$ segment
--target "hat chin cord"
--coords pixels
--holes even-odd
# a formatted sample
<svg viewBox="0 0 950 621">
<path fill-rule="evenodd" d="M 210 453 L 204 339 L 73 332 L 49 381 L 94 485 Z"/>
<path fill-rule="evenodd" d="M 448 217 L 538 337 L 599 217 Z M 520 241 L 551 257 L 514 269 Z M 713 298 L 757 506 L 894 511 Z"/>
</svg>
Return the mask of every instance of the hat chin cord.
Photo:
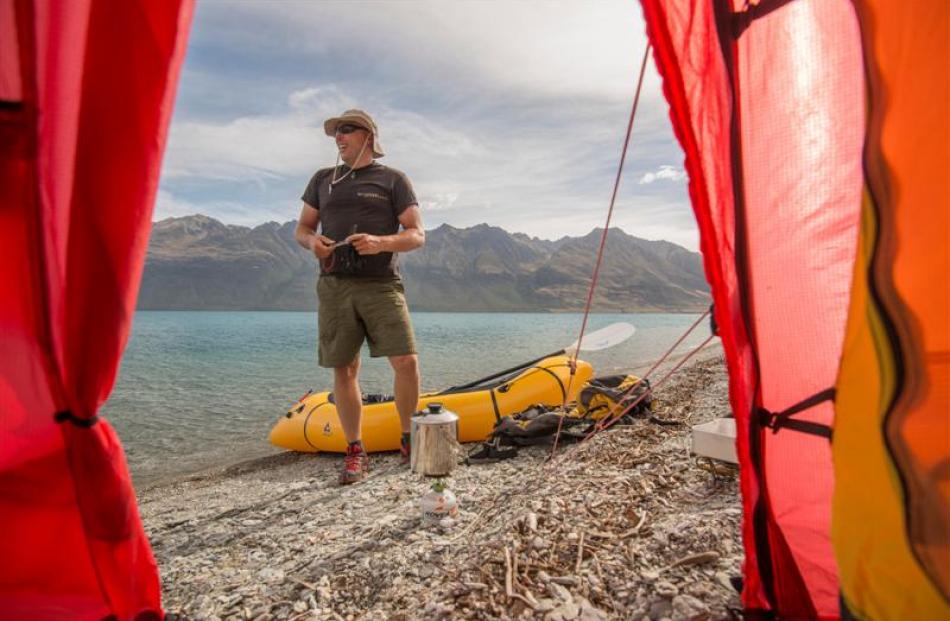
<svg viewBox="0 0 950 621">
<path fill-rule="evenodd" d="M 338 148 L 337 153 L 336 162 L 334 168 L 333 177 L 330 181 L 328 190 L 331 195 L 333 186 L 341 182 L 355 172 L 355 168 L 351 167 L 349 171 L 340 177 L 336 176 L 339 169 L 340 157 L 340 153 Z M 365 139 L 360 151 L 357 156 L 354 162 L 359 162 L 368 144 L 370 135 L 367 135 L 366 139 Z"/>
</svg>

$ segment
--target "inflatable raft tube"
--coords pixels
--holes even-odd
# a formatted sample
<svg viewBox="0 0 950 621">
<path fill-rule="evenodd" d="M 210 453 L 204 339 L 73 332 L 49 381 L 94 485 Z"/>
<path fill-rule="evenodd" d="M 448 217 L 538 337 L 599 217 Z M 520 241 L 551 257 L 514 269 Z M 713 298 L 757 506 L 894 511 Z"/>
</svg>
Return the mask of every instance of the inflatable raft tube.
<svg viewBox="0 0 950 621">
<path fill-rule="evenodd" d="M 429 403 L 438 402 L 459 416 L 458 439 L 462 442 L 482 441 L 488 437 L 498 419 L 518 413 L 535 404 L 558 406 L 565 401 L 574 401 L 579 390 L 592 377 L 593 369 L 589 363 L 578 360 L 574 378 L 570 379 L 570 359 L 566 356 L 552 356 L 511 374 L 483 384 L 421 395 L 418 408 L 425 409 Z M 297 403 L 275 424 L 270 433 L 270 442 L 279 447 L 302 452 L 345 452 L 346 444 L 330 392 L 307 395 Z M 362 428 L 364 448 L 370 452 L 398 450 L 401 430 L 394 402 L 389 398 L 378 402 L 364 402 Z"/>
</svg>

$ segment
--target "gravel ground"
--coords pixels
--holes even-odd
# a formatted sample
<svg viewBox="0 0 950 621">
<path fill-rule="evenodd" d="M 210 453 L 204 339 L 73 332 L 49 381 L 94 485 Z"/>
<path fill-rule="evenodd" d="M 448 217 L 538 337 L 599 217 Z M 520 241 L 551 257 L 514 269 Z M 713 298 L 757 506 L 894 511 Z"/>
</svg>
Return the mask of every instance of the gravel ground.
<svg viewBox="0 0 950 621">
<path fill-rule="evenodd" d="M 460 515 L 437 526 L 423 527 L 418 502 L 430 483 L 400 466 L 397 454 L 373 456 L 371 478 L 356 486 L 336 487 L 340 456 L 286 453 L 140 491 L 140 510 L 161 570 L 165 609 L 192 619 L 584 619 L 721 619 L 740 604 L 728 577 L 739 574 L 742 555 L 738 482 L 734 469 L 689 455 L 689 426 L 728 414 L 727 379 L 719 353 L 712 352 L 680 370 L 658 390 L 654 419 L 607 430 L 583 444 L 559 448 L 554 459 L 548 460 L 550 448 L 523 449 L 516 458 L 491 464 L 460 465 L 446 482 L 459 499 Z"/>
</svg>

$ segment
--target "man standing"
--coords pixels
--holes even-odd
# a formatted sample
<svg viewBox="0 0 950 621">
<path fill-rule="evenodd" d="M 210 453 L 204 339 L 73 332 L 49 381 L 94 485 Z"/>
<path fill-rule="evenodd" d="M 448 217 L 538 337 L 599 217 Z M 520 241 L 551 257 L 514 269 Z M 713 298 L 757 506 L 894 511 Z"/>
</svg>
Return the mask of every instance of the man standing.
<svg viewBox="0 0 950 621">
<path fill-rule="evenodd" d="M 312 252 L 321 264 L 318 282 L 319 365 L 334 369 L 334 396 L 342 430 L 348 443 L 340 485 L 354 483 L 367 476 L 368 458 L 361 441 L 362 396 L 358 381 L 360 362 L 359 352 L 365 338 L 372 357 L 387 356 L 395 374 L 394 393 L 402 429 L 401 453 L 404 462 L 408 462 L 410 418 L 417 407 L 420 380 L 414 337 L 397 265 L 397 254 L 421 247 L 426 241 L 417 201 L 408 178 L 403 173 L 374 161 L 384 155 L 375 121 L 363 111 L 354 109 L 324 121 L 325 134 L 335 138 L 339 165 L 315 172 L 302 197 L 303 204 L 295 235 L 297 242 Z"/>
</svg>

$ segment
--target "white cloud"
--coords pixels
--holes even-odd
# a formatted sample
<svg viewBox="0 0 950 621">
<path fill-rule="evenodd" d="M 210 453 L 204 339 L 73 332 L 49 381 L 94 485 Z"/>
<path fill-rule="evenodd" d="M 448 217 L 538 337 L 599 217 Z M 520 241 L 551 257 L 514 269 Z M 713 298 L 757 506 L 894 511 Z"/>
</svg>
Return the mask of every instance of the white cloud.
<svg viewBox="0 0 950 621">
<path fill-rule="evenodd" d="M 301 175 L 312 169 L 314 160 L 326 161 L 332 158 L 333 149 L 322 128 L 322 119 L 338 112 L 353 103 L 331 85 L 293 92 L 289 95 L 287 108 L 279 114 L 246 116 L 220 121 L 181 121 L 172 125 L 162 177 L 170 180 L 190 178 L 221 181 L 254 181 L 260 183 L 292 175 Z"/>
<path fill-rule="evenodd" d="M 641 177 L 638 183 L 641 185 L 653 183 L 660 180 L 664 180 L 677 181 L 685 179 L 686 175 L 685 171 L 670 165 L 662 165 L 654 172 L 647 172 Z"/>
<path fill-rule="evenodd" d="M 413 183 L 428 227 L 445 222 L 462 227 L 485 222 L 544 238 L 582 234 L 603 223 L 628 113 L 622 106 L 600 106 L 554 113 L 519 103 L 512 113 L 533 114 L 539 126 L 493 118 L 477 118 L 467 122 L 447 123 L 414 111 L 379 105 L 376 117 L 388 155 L 382 162 L 407 172 Z M 333 141 L 322 132 L 322 120 L 354 105 L 355 98 L 334 86 L 302 88 L 287 95 L 285 108 L 268 114 L 244 116 L 225 122 L 190 121 L 178 124 L 172 132 L 165 167 L 166 186 L 177 182 L 233 185 L 252 182 L 257 190 L 240 196 L 240 204 L 219 199 L 190 205 L 193 209 L 229 223 L 250 225 L 272 219 L 282 221 L 296 217 L 297 199 L 313 171 L 336 161 Z M 630 155 L 633 160 L 652 152 L 660 129 L 646 111 L 635 129 Z M 654 176 L 675 181 L 683 178 L 682 172 L 663 165 Z M 158 213 L 173 214 L 171 207 Z"/>
<path fill-rule="evenodd" d="M 427 195 L 425 199 L 420 200 L 420 207 L 424 213 L 440 211 L 451 209 L 458 199 L 459 195 L 457 192 L 449 192 L 445 193 L 431 193 Z"/>
<path fill-rule="evenodd" d="M 483 222 L 545 238 L 584 234 L 604 221 L 645 40 L 639 6 L 625 1 L 582 4 L 567 2 L 489 4 L 482 2 L 367 2 L 355 3 L 257 2 L 199 4 L 192 39 L 200 43 L 189 57 L 184 75 L 201 79 L 201 88 L 181 85 L 200 114 L 185 107 L 175 112 L 163 174 L 163 202 L 156 215 L 180 215 L 189 208 L 237 225 L 296 218 L 301 191 L 314 170 L 335 163 L 334 142 L 323 134 L 322 120 L 354 106 L 368 110 L 376 117 L 388 156 L 381 162 L 409 173 L 429 229 L 444 222 L 461 227 Z M 695 225 L 668 212 L 682 213 L 686 197 L 683 171 L 659 164 L 679 156 L 652 61 L 644 85 L 620 198 L 632 212 L 617 215 L 622 225 L 663 234 L 673 241 L 688 239 Z M 241 57 L 248 68 L 221 65 L 229 49 L 255 50 Z M 629 216 L 644 208 L 645 199 L 652 205 L 676 205 L 675 210 L 651 210 L 649 219 Z M 266 89 L 266 99 L 246 96 L 257 84 Z M 208 105 L 207 100 L 220 92 L 222 105 Z M 678 183 L 651 184 L 660 179 Z"/>
<path fill-rule="evenodd" d="M 199 5 L 199 19 L 234 21 L 236 16 L 252 26 L 235 38 L 238 44 L 269 49 L 282 44 L 296 49 L 298 55 L 334 56 L 347 65 L 373 71 L 415 72 L 415 80 L 453 81 L 459 79 L 484 87 L 527 92 L 532 94 L 565 96 L 598 94 L 622 101 L 629 98 L 646 40 L 641 8 L 633 1 L 579 3 L 572 0 L 495 3 L 473 0 L 457 0 L 449 4 L 439 0 L 420 0 L 411 2 L 248 2 Z"/>
<path fill-rule="evenodd" d="M 343 93 L 334 85 L 301 89 L 289 94 L 287 107 L 277 113 L 245 116 L 223 121 L 185 121 L 173 123 L 163 173 L 165 180 L 196 179 L 210 181 L 252 181 L 262 184 L 275 179 L 306 176 L 318 168 L 333 165 L 336 155 L 333 141 L 323 133 L 323 120 L 356 105 L 356 99 Z M 381 104 L 374 107 L 374 116 L 381 129 L 381 141 L 388 151 L 395 146 L 437 158 L 456 158 L 485 156 L 489 152 L 478 144 L 478 139 L 442 125 L 415 112 L 390 108 Z"/>
</svg>

